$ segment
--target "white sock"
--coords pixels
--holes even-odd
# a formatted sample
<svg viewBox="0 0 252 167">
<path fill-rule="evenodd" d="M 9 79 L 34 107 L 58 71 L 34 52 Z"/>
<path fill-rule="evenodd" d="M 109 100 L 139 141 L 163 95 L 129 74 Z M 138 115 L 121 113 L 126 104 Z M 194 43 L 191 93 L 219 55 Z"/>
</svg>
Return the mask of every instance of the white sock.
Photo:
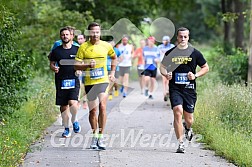
<svg viewBox="0 0 252 167">
<path fill-rule="evenodd" d="M 65 111 L 61 113 L 63 126 L 66 128 L 69 128 L 69 113 L 67 109 L 66 111 Z"/>
</svg>

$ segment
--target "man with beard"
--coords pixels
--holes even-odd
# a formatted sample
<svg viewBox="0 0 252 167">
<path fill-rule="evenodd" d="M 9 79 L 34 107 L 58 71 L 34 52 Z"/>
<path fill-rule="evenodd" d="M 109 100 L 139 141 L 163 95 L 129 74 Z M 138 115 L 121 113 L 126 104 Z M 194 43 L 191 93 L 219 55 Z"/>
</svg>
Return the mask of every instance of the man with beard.
<svg viewBox="0 0 252 167">
<path fill-rule="evenodd" d="M 55 72 L 56 99 L 56 105 L 60 105 L 60 109 L 63 122 L 63 126 L 65 127 L 65 131 L 63 132 L 62 137 L 70 137 L 71 135 L 69 127 L 70 118 L 69 117 L 69 109 L 72 116 L 71 120 L 73 125 L 73 132 L 78 133 L 82 130 L 77 119 L 78 102 L 78 98 L 80 85 L 79 80 L 75 73 L 74 64 L 71 65 L 71 60 L 75 60 L 74 59 L 79 47 L 72 44 L 71 36 L 69 28 L 65 27 L 60 30 L 60 37 L 62 41 L 62 45 L 58 46 L 52 50 L 50 58 L 50 66 L 51 70 Z"/>
</svg>

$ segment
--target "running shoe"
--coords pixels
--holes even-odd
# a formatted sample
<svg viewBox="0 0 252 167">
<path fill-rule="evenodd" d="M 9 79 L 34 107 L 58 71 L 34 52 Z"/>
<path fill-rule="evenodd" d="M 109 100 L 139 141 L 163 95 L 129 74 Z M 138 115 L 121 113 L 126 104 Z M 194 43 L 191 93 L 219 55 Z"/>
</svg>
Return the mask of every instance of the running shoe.
<svg viewBox="0 0 252 167">
<path fill-rule="evenodd" d="M 90 148 L 93 149 L 97 149 L 99 147 L 97 146 L 98 138 L 97 137 L 93 137 L 91 143 Z"/>
<path fill-rule="evenodd" d="M 169 97 L 169 96 L 168 92 L 164 97 L 164 101 L 167 101 Z"/>
<path fill-rule="evenodd" d="M 124 91 L 123 96 L 124 99 L 127 95 Z"/>
<path fill-rule="evenodd" d="M 145 89 L 145 96 L 148 96 L 148 89 Z"/>
<path fill-rule="evenodd" d="M 117 97 L 119 96 L 119 94 L 118 90 L 115 90 L 114 92 L 114 96 Z"/>
<path fill-rule="evenodd" d="M 71 136 L 71 134 L 69 128 L 65 128 L 64 133 L 63 131 L 62 137 L 67 138 Z"/>
<path fill-rule="evenodd" d="M 180 142 L 178 147 L 176 153 L 185 153 L 185 147 L 183 142 Z"/>
<path fill-rule="evenodd" d="M 192 128 L 189 128 L 189 130 L 186 126 L 186 122 L 183 122 L 183 124 L 185 131 L 185 136 L 188 141 L 191 141 L 194 135 L 193 130 L 192 132 Z"/>
<path fill-rule="evenodd" d="M 148 99 L 149 98 L 150 99 L 154 99 L 152 95 L 149 95 Z"/>
<path fill-rule="evenodd" d="M 111 95 L 109 95 L 108 100 L 112 100 L 113 98 L 113 96 Z"/>
<path fill-rule="evenodd" d="M 123 93 L 124 87 L 125 86 L 121 86 L 120 91 L 120 93 Z"/>
<path fill-rule="evenodd" d="M 105 150 L 106 150 L 106 146 L 104 142 L 103 138 L 99 138 L 97 143 L 98 149 Z"/>
<path fill-rule="evenodd" d="M 73 131 L 76 133 L 80 133 L 81 129 L 81 125 L 80 127 L 79 122 L 78 123 L 77 121 L 73 123 Z"/>
</svg>

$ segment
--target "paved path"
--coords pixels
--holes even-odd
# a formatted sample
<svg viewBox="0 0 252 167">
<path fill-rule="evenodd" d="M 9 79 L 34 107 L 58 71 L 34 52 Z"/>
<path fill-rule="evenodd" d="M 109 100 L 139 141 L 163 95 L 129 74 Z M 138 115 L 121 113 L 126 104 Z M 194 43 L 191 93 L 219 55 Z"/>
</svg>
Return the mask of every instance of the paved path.
<svg viewBox="0 0 252 167">
<path fill-rule="evenodd" d="M 28 167 L 38 166 L 45 167 L 43 166 L 60 167 L 65 166 L 70 167 L 74 166 L 97 167 L 116 167 L 120 166 L 135 167 L 167 167 L 171 166 L 182 167 L 186 166 L 190 167 L 201 166 L 210 167 L 227 166 L 232 167 L 234 165 L 217 156 L 214 156 L 214 152 L 202 149 L 202 145 L 193 140 L 191 143 L 186 142 L 186 154 L 181 154 L 175 153 L 177 147 L 177 143 L 172 123 L 173 121 L 173 115 L 169 105 L 163 102 L 162 92 L 160 83 L 154 95 L 154 100 L 149 100 L 137 90 L 132 88 L 138 88 L 138 83 L 131 83 L 132 90 L 127 98 L 117 97 L 108 103 L 108 115 L 105 139 L 107 139 L 107 150 L 104 151 L 92 150 L 88 148 L 91 141 L 87 110 L 81 110 L 79 113 L 79 118 L 83 131 L 79 134 L 72 134 L 72 137 L 65 139 L 60 137 L 63 130 L 60 118 L 51 126 L 47 130 L 43 140 L 39 141 L 31 147 L 31 151 L 27 154 L 23 166 Z M 202 137 L 198 133 L 197 137 Z"/>
</svg>

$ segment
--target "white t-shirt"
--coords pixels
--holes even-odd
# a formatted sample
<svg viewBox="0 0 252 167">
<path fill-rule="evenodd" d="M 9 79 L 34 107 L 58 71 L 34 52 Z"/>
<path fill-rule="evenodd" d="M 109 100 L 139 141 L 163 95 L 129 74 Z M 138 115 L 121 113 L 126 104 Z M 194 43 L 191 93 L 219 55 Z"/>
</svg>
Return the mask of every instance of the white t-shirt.
<svg viewBox="0 0 252 167">
<path fill-rule="evenodd" d="M 132 51 L 132 45 L 129 44 L 125 45 L 121 44 L 118 49 L 119 49 L 119 50 L 121 54 L 120 58 L 121 57 L 123 59 L 118 65 L 122 67 L 128 67 L 132 66 L 132 53 L 131 55 Z"/>
</svg>

